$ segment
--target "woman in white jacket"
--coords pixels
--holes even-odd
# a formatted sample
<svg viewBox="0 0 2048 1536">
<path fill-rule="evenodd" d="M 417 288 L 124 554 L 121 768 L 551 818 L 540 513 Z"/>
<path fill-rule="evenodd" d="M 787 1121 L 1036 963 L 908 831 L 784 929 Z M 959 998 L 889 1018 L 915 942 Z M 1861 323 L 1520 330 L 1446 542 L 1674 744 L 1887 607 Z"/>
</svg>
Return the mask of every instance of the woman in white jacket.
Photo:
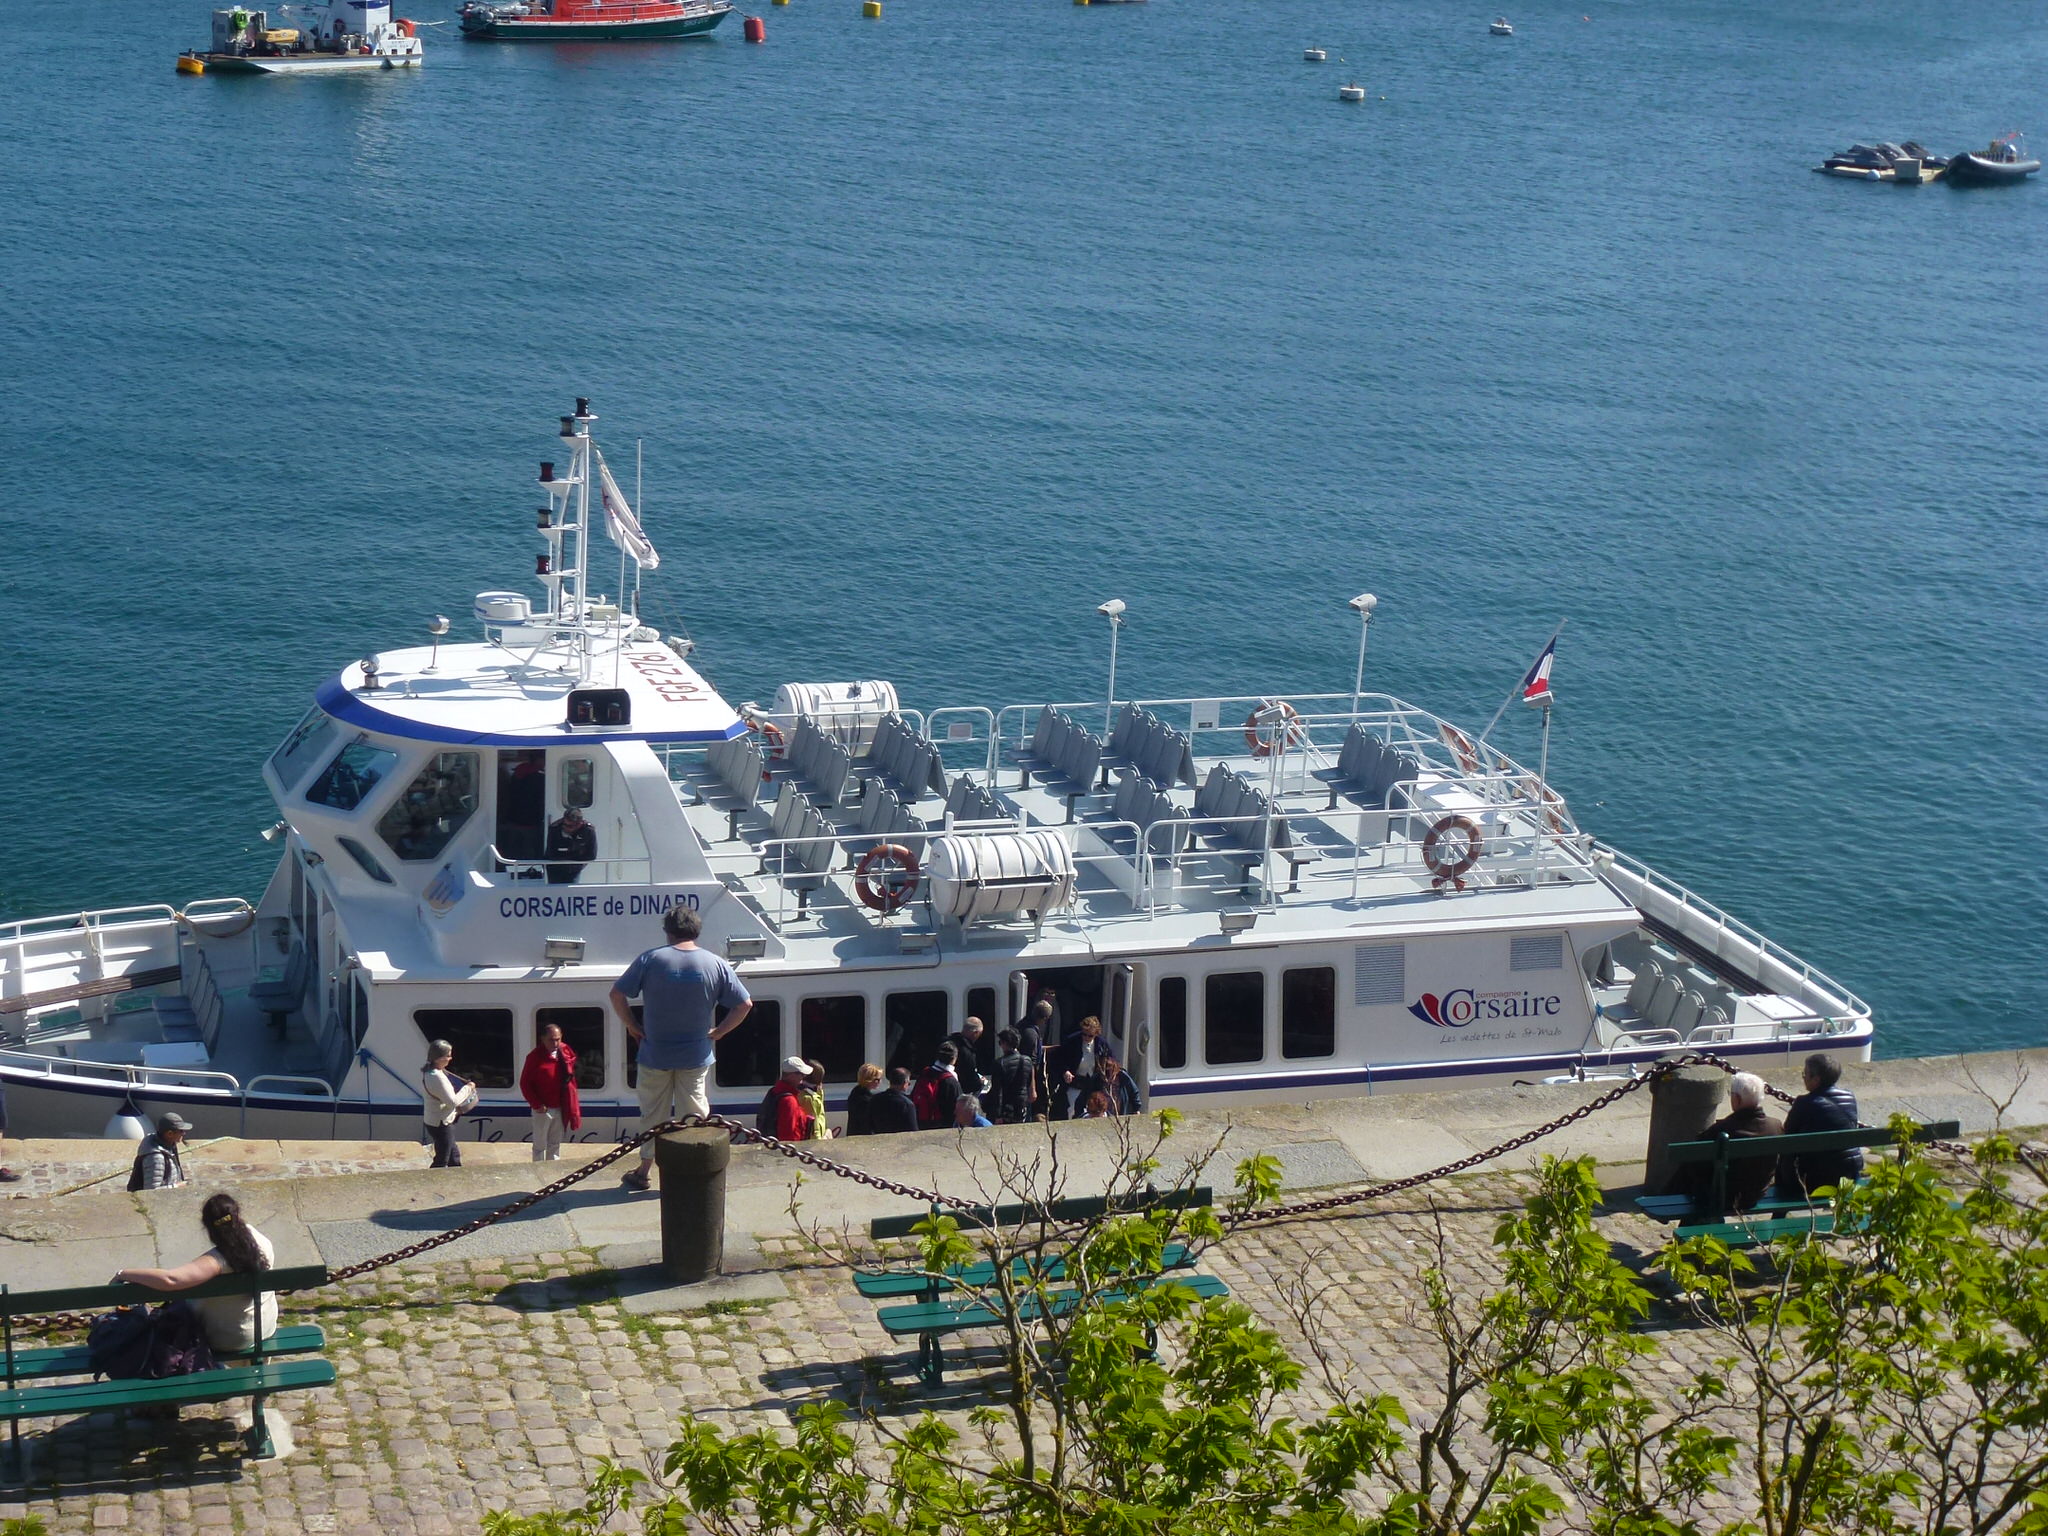
<svg viewBox="0 0 2048 1536">
<path fill-rule="evenodd" d="M 479 1096 L 475 1084 L 459 1078 L 449 1071 L 453 1053 L 452 1045 L 443 1039 L 429 1043 L 426 1064 L 421 1073 L 425 1129 L 436 1153 L 430 1166 L 436 1168 L 462 1166 L 454 1124 L 462 1113 L 475 1105 Z"/>
</svg>

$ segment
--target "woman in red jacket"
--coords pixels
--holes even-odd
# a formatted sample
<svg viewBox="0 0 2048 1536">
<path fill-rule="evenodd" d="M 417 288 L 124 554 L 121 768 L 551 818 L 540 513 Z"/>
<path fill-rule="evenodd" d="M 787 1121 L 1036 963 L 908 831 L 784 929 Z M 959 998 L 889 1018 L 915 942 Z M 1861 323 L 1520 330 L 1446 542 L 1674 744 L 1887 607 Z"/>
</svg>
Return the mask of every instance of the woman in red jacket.
<svg viewBox="0 0 2048 1536">
<path fill-rule="evenodd" d="M 581 1128 L 580 1107 L 576 1078 L 577 1056 L 564 1042 L 560 1027 L 551 1023 L 540 1026 L 538 1044 L 527 1057 L 520 1078 L 520 1089 L 533 1115 L 533 1161 L 558 1160 L 564 1135 Z"/>
</svg>

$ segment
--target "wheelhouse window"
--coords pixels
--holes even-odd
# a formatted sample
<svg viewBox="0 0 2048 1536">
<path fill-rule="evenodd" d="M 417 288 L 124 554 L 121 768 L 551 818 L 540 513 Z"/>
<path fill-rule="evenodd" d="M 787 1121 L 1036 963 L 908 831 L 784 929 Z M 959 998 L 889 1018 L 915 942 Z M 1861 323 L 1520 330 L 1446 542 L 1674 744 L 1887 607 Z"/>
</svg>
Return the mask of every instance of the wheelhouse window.
<svg viewBox="0 0 2048 1536">
<path fill-rule="evenodd" d="M 837 1082 L 852 1081 L 865 1058 L 865 997 L 856 995 L 803 999 L 800 1012 L 800 1055 L 823 1064 L 827 1080 Z"/>
<path fill-rule="evenodd" d="M 269 763 L 283 790 L 289 792 L 308 768 L 324 754 L 335 733 L 336 722 L 317 706 L 309 712 L 272 754 Z"/>
<path fill-rule="evenodd" d="M 349 837 L 341 837 L 337 839 L 340 845 L 369 877 L 380 884 L 394 884 L 393 879 L 374 856 L 361 844 Z"/>
<path fill-rule="evenodd" d="M 887 994 L 884 1004 L 884 1070 L 902 1066 L 915 1075 L 931 1064 L 948 1033 L 948 994 L 941 990 Z"/>
<path fill-rule="evenodd" d="M 576 1056 L 576 1082 L 580 1091 L 599 1091 L 605 1086 L 607 1062 L 607 1010 L 602 1007 L 546 1007 L 535 1010 L 535 1042 L 537 1046 L 543 1028 L 551 1023 L 561 1029 L 565 1043 Z"/>
<path fill-rule="evenodd" d="M 397 763 L 397 752 L 373 746 L 367 740 L 359 739 L 344 748 L 306 792 L 307 802 L 345 811 L 354 811 Z"/>
<path fill-rule="evenodd" d="M 401 860 L 418 861 L 436 858 L 477 809 L 478 753 L 460 751 L 436 753 L 413 779 L 399 799 L 378 819 L 378 834 Z"/>
<path fill-rule="evenodd" d="M 1328 967 L 1289 969 L 1282 976 L 1281 1056 L 1290 1059 L 1328 1057 L 1335 1054 L 1335 970 Z"/>
<path fill-rule="evenodd" d="M 1180 976 L 1162 977 L 1158 984 L 1158 1063 L 1163 1071 L 1184 1068 L 1188 1061 L 1188 979 Z"/>
<path fill-rule="evenodd" d="M 1260 1061 L 1265 1054 L 1264 1031 L 1265 977 L 1263 971 L 1212 974 L 1205 979 L 1204 1011 L 1205 1059 L 1212 1066 Z"/>
<path fill-rule="evenodd" d="M 424 1044 L 437 1039 L 447 1040 L 454 1049 L 450 1071 L 484 1088 L 502 1089 L 515 1086 L 513 1016 L 509 1008 L 415 1009 L 412 1018 Z"/>
<path fill-rule="evenodd" d="M 560 768 L 560 797 L 562 806 L 588 810 L 594 802 L 594 761 L 586 758 L 569 758 L 562 762 Z"/>
<path fill-rule="evenodd" d="M 782 1057 L 781 1006 L 777 1001 L 756 999 L 748 1016 L 738 1028 L 715 1042 L 714 1085 L 723 1088 L 766 1087 L 777 1081 Z M 725 1010 L 720 1010 L 718 1017 L 722 1020 Z"/>
</svg>

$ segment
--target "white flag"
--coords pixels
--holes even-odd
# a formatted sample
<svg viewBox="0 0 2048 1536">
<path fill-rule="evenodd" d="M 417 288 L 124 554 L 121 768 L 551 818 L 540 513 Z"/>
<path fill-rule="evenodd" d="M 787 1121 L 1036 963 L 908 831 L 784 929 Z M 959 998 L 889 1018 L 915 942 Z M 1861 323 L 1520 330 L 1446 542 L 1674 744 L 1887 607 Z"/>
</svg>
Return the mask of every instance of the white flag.
<svg viewBox="0 0 2048 1536">
<path fill-rule="evenodd" d="M 606 531 L 611 540 L 642 569 L 656 569 L 659 564 L 659 556 L 600 454 L 598 458 L 600 473 L 601 497 L 606 519 Z"/>
</svg>

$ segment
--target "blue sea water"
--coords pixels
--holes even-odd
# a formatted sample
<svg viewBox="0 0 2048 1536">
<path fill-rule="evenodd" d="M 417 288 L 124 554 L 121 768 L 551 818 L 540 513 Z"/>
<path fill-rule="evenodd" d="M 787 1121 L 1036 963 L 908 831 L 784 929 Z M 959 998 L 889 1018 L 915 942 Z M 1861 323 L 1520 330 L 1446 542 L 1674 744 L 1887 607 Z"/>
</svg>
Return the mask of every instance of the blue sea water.
<svg viewBox="0 0 2048 1536">
<path fill-rule="evenodd" d="M 1513 40 L 1485 34 L 1496 1 L 1181 0 L 1082 9 L 1060 0 L 890 0 L 879 24 L 846 0 L 768 8 L 768 41 L 654 45 L 468 46 L 436 27 L 420 73 L 317 81 L 175 76 L 173 55 L 205 40 L 205 6 L 12 0 L 0 22 L 11 71 L 0 105 L 0 350 L 7 477 L 0 916 L 258 890 L 269 866 L 259 763 L 332 668 L 518 578 L 531 556 L 528 480 L 572 394 L 592 395 L 617 462 L 645 441 L 647 523 L 665 553 L 653 610 L 685 621 L 729 697 L 764 697 L 778 680 L 890 676 L 920 705 L 1099 695 L 1107 596 L 1130 602 L 1119 688 L 1147 696 L 1349 687 L 1357 634 L 1345 599 L 1376 590 L 1369 683 L 1481 724 L 1561 618 L 1552 773 L 1584 824 L 1749 919 L 1874 1002 L 1886 1055 L 2044 1042 L 2048 711 L 2043 711 L 2048 185 L 1982 192 L 1834 182 L 1806 169 L 1849 140 L 1912 136 L 1954 150 L 2039 117 L 2048 25 L 2033 4 L 1515 1 Z M 1534 759 L 1534 717 L 1514 717 L 1506 744 Z"/>
</svg>

